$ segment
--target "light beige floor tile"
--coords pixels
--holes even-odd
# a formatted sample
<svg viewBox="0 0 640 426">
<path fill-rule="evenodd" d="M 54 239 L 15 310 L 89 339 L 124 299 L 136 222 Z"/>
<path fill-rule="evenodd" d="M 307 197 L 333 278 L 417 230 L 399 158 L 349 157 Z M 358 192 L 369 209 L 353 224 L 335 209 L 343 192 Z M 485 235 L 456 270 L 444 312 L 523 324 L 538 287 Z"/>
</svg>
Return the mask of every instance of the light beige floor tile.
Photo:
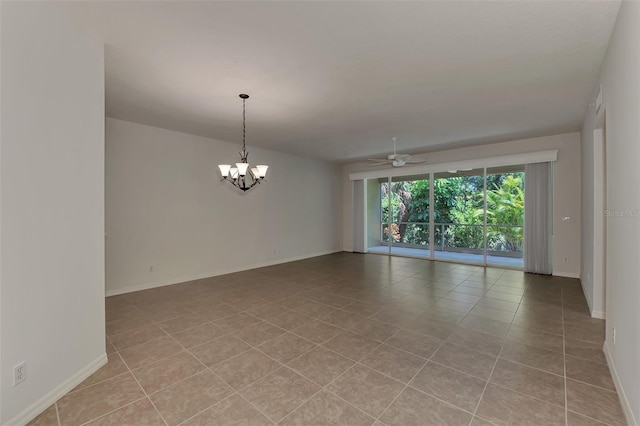
<svg viewBox="0 0 640 426">
<path fill-rule="evenodd" d="M 204 309 L 198 312 L 201 316 L 210 321 L 216 321 L 236 314 L 240 312 L 237 308 L 227 304 L 220 304 L 215 306 Z"/>
<path fill-rule="evenodd" d="M 226 334 L 212 323 L 208 322 L 173 334 L 172 337 L 184 347 L 189 348 L 200 345 L 207 342 L 218 338 Z"/>
<path fill-rule="evenodd" d="M 166 333 L 156 325 L 147 325 L 133 330 L 110 336 L 110 339 L 112 343 L 117 349 L 121 351 L 134 346 L 139 345 L 166 335 Z"/>
<path fill-rule="evenodd" d="M 350 328 L 351 331 L 375 341 L 382 342 L 393 335 L 399 328 L 390 324 L 370 319 L 367 319 Z"/>
<path fill-rule="evenodd" d="M 262 426 L 272 425 L 273 423 L 269 420 L 240 396 L 236 394 L 218 403 L 212 407 L 183 423 L 183 426 L 227 426 L 231 425 Z"/>
<path fill-rule="evenodd" d="M 158 326 L 168 333 L 173 334 L 202 324 L 209 321 L 198 313 L 191 313 L 186 315 L 165 321 L 159 323 Z"/>
<path fill-rule="evenodd" d="M 313 397 L 285 418 L 279 425 L 296 426 L 318 425 L 337 426 L 348 425 L 351 426 L 367 426 L 371 425 L 374 419 L 356 408 L 350 405 L 328 392 L 322 391 Z"/>
<path fill-rule="evenodd" d="M 349 328 L 362 321 L 366 318 L 362 316 L 351 312 L 338 309 L 318 315 L 317 318 L 324 321 L 339 327 L 344 328 Z"/>
<path fill-rule="evenodd" d="M 366 367 L 356 365 L 339 377 L 327 387 L 327 389 L 374 417 L 378 417 L 383 411 L 404 388 L 403 384 Z"/>
<path fill-rule="evenodd" d="M 473 412 L 484 390 L 486 382 L 477 378 L 468 375 L 429 361 L 410 383 L 411 386 L 467 411 Z"/>
<path fill-rule="evenodd" d="M 411 388 L 407 388 L 402 393 L 385 412 L 381 419 L 386 424 L 390 426 L 422 426 L 426 424 L 433 426 L 460 426 L 467 425 L 471 422 L 472 415 L 449 406 L 441 402 L 430 396 Z"/>
<path fill-rule="evenodd" d="M 87 425 L 94 426 L 164 426 L 165 422 L 160 415 L 147 398 L 144 398 L 98 419 L 91 422 Z"/>
<path fill-rule="evenodd" d="M 290 368 L 316 383 L 320 385 L 325 386 L 353 365 L 353 361 L 325 348 L 321 346 L 315 348 L 301 356 L 287 363 Z"/>
<path fill-rule="evenodd" d="M 511 361 L 559 375 L 564 375 L 564 358 L 562 353 L 542 349 L 537 347 L 525 345 L 517 342 L 507 341 L 505 344 L 499 358 Z"/>
<path fill-rule="evenodd" d="M 472 330 L 462 328 L 458 328 L 447 341 L 448 343 L 452 343 L 474 351 L 491 355 L 498 355 L 504 341 L 504 338 Z"/>
<path fill-rule="evenodd" d="M 147 394 L 151 394 L 163 389 L 179 381 L 203 371 L 206 367 L 192 355 L 187 352 L 182 352 L 132 371 L 134 375 Z"/>
<path fill-rule="evenodd" d="M 260 322 L 249 326 L 234 334 L 234 336 L 253 346 L 257 346 L 270 340 L 271 340 L 276 338 L 287 332 L 285 330 L 270 324 L 267 322 Z"/>
<path fill-rule="evenodd" d="M 476 305 L 468 314 L 478 317 L 485 318 L 504 322 L 510 324 L 513 320 L 516 312 L 511 312 L 504 310 L 496 309 L 484 306 Z"/>
<path fill-rule="evenodd" d="M 576 357 L 603 364 L 607 364 L 602 344 L 595 344 L 572 339 L 569 334 L 565 339 L 565 354 Z"/>
<path fill-rule="evenodd" d="M 441 339 L 411 331 L 404 330 L 400 330 L 393 336 L 386 340 L 386 344 L 414 354 L 424 358 L 430 358 L 439 348 L 443 342 Z"/>
<path fill-rule="evenodd" d="M 344 332 L 322 344 L 325 347 L 353 360 L 358 361 L 380 345 L 380 343 L 351 332 Z"/>
<path fill-rule="evenodd" d="M 484 419 L 488 420 L 497 425 L 518 425 L 522 424 L 539 425 L 556 425 L 560 426 L 565 424 L 565 412 L 564 408 L 549 404 L 521 394 L 500 387 L 490 383 L 487 387 L 481 401 L 476 414 Z"/>
<path fill-rule="evenodd" d="M 247 314 L 241 312 L 241 313 L 226 317 L 222 319 L 214 321 L 214 324 L 224 333 L 234 333 L 239 331 L 247 327 L 255 324 L 260 322 L 261 320 L 257 318 Z"/>
<path fill-rule="evenodd" d="M 587 383 L 592 385 L 601 387 L 614 392 L 616 391 L 609 369 L 607 365 L 577 358 L 566 355 L 566 373 L 568 378 Z"/>
<path fill-rule="evenodd" d="M 251 309 L 247 311 L 247 313 L 267 321 L 280 315 L 283 313 L 283 307 L 278 303 L 272 303 L 270 304 L 264 304 L 260 306 Z"/>
<path fill-rule="evenodd" d="M 518 309 L 520 303 L 513 302 L 487 297 L 483 297 L 478 301 L 477 305 L 495 309 L 507 311 L 512 313 L 516 313 Z"/>
<path fill-rule="evenodd" d="M 388 345 L 381 345 L 359 362 L 362 364 L 405 383 L 408 383 L 426 362 L 426 359 L 414 355 L 404 351 L 400 350 Z"/>
<path fill-rule="evenodd" d="M 565 403 L 564 382 L 564 377 L 545 372 L 508 361 L 500 359 L 497 364 L 490 379 L 490 381 L 504 387 L 533 397 L 549 403 L 564 407 Z"/>
<path fill-rule="evenodd" d="M 496 360 L 496 356 L 482 353 L 454 344 L 445 343 L 431 359 L 434 361 L 449 367 L 477 377 L 484 380 L 488 379 Z"/>
<path fill-rule="evenodd" d="M 119 334 L 136 330 L 146 326 L 150 326 L 154 324 L 153 319 L 149 316 L 143 313 L 142 316 L 119 319 L 106 322 L 105 326 L 106 334 L 112 336 Z"/>
<path fill-rule="evenodd" d="M 475 415 L 471 423 L 471 426 L 494 426 L 494 424 L 488 421 L 476 416 Z"/>
<path fill-rule="evenodd" d="M 220 338 L 190 349 L 190 352 L 206 365 L 211 367 L 217 364 L 251 349 L 251 347 L 236 337 L 230 336 L 225 336 Z"/>
<path fill-rule="evenodd" d="M 123 359 L 130 369 L 136 369 L 148 364 L 175 354 L 183 350 L 181 346 L 170 337 L 165 335 L 165 336 L 159 338 L 130 348 L 120 352 Z"/>
<path fill-rule="evenodd" d="M 559 352 L 563 352 L 564 345 L 562 336 L 531 330 L 515 325 L 512 326 L 507 337 L 509 341 L 515 342 L 532 346 L 551 351 Z"/>
<path fill-rule="evenodd" d="M 568 411 L 567 416 L 567 426 L 602 426 L 606 424 L 570 411 Z"/>
<path fill-rule="evenodd" d="M 258 349 L 279 362 L 286 363 L 298 357 L 316 346 L 314 343 L 290 333 L 286 333 L 274 339 L 259 346 Z"/>
<path fill-rule="evenodd" d="M 367 317 L 375 314 L 383 308 L 379 305 L 371 304 L 363 302 L 355 301 L 351 303 L 342 307 L 342 309 L 351 312 Z"/>
<path fill-rule="evenodd" d="M 567 379 L 567 405 L 569 410 L 574 412 L 611 425 L 625 425 L 626 423 L 619 399 L 617 394 L 601 388 L 575 381 L 571 379 Z"/>
<path fill-rule="evenodd" d="M 344 330 L 323 321 L 315 320 L 293 330 L 293 333 L 299 336 L 318 344 L 322 343 L 343 332 Z"/>
<path fill-rule="evenodd" d="M 268 321 L 273 324 L 279 327 L 288 330 L 292 330 L 312 321 L 313 320 L 311 317 L 292 311 L 287 311 L 278 316 L 273 318 Z"/>
<path fill-rule="evenodd" d="M 75 391 L 100 382 L 114 377 L 129 371 L 127 367 L 122 360 L 119 354 L 115 353 L 109 355 L 107 364 L 102 367 L 79 385 L 72 390 Z"/>
<path fill-rule="evenodd" d="M 321 389 L 321 388 L 288 368 L 284 367 L 257 381 L 241 391 L 242 395 L 246 398 L 262 412 L 266 414 L 273 421 L 278 422 L 288 414 Z"/>
<path fill-rule="evenodd" d="M 504 322 L 504 321 L 481 317 L 474 315 L 473 311 L 460 323 L 460 327 L 471 330 L 493 335 L 502 338 L 506 336 L 511 325 L 510 322 Z"/>
<path fill-rule="evenodd" d="M 186 379 L 150 396 L 151 400 L 155 406 L 169 425 L 176 425 L 193 416 L 232 394 L 233 390 L 220 379 L 208 372 L 205 372 L 198 375 Z"/>
<path fill-rule="evenodd" d="M 57 403 L 60 421 L 62 425 L 78 425 L 101 416 L 115 410 L 144 397 L 145 395 L 131 374 L 124 374 L 114 378 L 94 385 L 69 394 L 60 399 Z"/>
<path fill-rule="evenodd" d="M 254 382 L 281 367 L 280 364 L 257 350 L 253 349 L 222 362 L 212 367 L 212 370 L 221 378 L 235 389 L 240 389 Z"/>
<path fill-rule="evenodd" d="M 445 340 L 457 330 L 457 326 L 454 324 L 438 321 L 428 316 L 420 315 L 415 317 L 407 324 L 405 324 L 401 327 L 418 333 L 435 337 L 441 340 Z"/>
</svg>

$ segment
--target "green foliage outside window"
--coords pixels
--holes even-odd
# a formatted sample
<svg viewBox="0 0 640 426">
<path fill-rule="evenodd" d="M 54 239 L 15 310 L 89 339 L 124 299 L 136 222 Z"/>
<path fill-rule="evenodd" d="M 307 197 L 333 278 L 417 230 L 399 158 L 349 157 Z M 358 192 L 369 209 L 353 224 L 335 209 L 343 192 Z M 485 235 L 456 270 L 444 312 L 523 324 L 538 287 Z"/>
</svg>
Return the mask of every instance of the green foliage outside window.
<svg viewBox="0 0 640 426">
<path fill-rule="evenodd" d="M 482 176 L 459 177 L 436 179 L 434 183 L 434 205 L 435 241 L 437 246 L 481 249 L 484 245 L 482 231 L 484 220 L 483 180 Z M 524 215 L 524 173 L 507 173 L 487 175 L 487 246 L 489 250 L 518 252 L 522 252 Z M 428 230 L 429 214 L 429 180 L 392 182 L 391 187 L 392 222 L 391 233 L 394 242 L 415 245 L 427 245 L 429 240 Z M 382 204 L 383 240 L 388 242 L 389 228 L 388 184 L 384 182 L 381 186 Z"/>
</svg>

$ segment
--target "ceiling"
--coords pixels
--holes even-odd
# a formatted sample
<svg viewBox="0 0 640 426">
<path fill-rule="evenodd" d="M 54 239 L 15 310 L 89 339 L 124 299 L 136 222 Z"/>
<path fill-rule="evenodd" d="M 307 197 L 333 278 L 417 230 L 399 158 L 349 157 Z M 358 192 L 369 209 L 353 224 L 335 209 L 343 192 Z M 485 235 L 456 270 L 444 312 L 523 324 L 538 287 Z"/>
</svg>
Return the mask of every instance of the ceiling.
<svg viewBox="0 0 640 426">
<path fill-rule="evenodd" d="M 234 142 L 241 142 L 241 92 L 252 95 L 247 102 L 247 145 L 336 161 L 349 161 L 388 153 L 392 149 L 391 136 L 397 136 L 399 152 L 421 152 L 455 146 L 498 141 L 579 130 L 593 90 L 619 7 L 619 2 L 524 2 L 244 2 L 87 2 L 66 4 L 81 24 L 105 41 L 106 93 L 106 116 Z"/>
</svg>

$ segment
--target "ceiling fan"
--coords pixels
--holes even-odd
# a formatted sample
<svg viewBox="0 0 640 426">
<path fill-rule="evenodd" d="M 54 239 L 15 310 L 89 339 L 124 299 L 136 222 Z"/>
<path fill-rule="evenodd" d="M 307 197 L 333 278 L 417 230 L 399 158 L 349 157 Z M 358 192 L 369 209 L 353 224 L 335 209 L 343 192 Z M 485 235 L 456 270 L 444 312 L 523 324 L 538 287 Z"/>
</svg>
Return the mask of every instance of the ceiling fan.
<svg viewBox="0 0 640 426">
<path fill-rule="evenodd" d="M 427 162 L 426 158 L 418 157 L 407 154 L 396 154 L 396 145 L 397 137 L 392 138 L 394 146 L 393 154 L 388 155 L 386 159 L 367 159 L 372 162 L 371 165 L 374 166 L 378 166 L 383 165 L 390 164 L 394 167 L 401 167 L 407 164 L 417 164 Z"/>
</svg>

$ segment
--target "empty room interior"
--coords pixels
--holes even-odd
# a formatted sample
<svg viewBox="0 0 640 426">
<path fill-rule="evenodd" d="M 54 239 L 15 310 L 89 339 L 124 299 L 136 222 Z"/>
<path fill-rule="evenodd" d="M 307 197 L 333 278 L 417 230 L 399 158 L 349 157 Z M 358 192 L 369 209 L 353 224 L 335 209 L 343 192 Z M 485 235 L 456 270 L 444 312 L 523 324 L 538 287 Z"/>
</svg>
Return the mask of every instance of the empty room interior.
<svg viewBox="0 0 640 426">
<path fill-rule="evenodd" d="M 640 1 L 427 1 L 423 2 L 225 1 L 2 1 L 0 5 L 0 425 L 347 425 L 405 426 L 416 425 L 638 425 L 640 416 L 640 189 Z"/>
</svg>

